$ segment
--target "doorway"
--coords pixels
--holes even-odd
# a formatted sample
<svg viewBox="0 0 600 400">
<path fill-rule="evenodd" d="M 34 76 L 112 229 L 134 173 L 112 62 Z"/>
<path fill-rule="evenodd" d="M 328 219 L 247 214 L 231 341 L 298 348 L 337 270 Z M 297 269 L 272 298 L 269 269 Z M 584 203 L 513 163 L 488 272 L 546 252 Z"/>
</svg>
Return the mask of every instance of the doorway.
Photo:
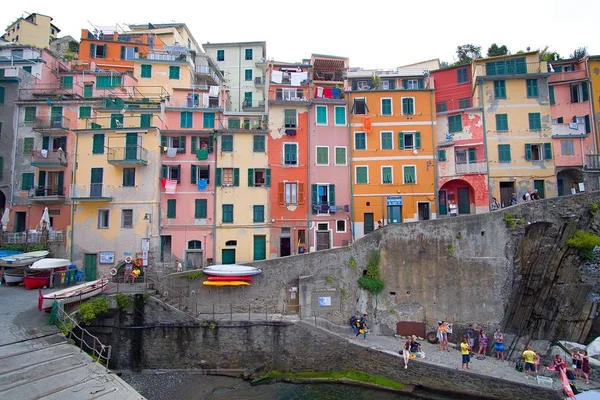
<svg viewBox="0 0 600 400">
<path fill-rule="evenodd" d="M 438 211 L 440 215 L 447 215 L 447 191 L 445 190 L 440 190 L 438 194 L 439 198 L 439 204 Z"/>
<path fill-rule="evenodd" d="M 254 261 L 263 260 L 267 259 L 266 258 L 266 236 L 264 235 L 254 235 L 253 249 L 254 257 Z"/>
<path fill-rule="evenodd" d="M 90 193 L 90 197 L 102 197 L 103 190 L 103 168 L 91 168 Z"/>
<path fill-rule="evenodd" d="M 128 160 L 134 160 L 138 159 L 137 153 L 138 147 L 138 133 L 128 133 L 126 134 L 126 138 L 125 147 L 126 145 L 125 154 L 125 159 Z"/>
<path fill-rule="evenodd" d="M 458 202 L 458 213 L 461 214 L 470 214 L 470 197 L 469 188 L 458 188 L 457 190 Z"/>
<path fill-rule="evenodd" d="M 364 213 L 364 234 L 367 234 L 374 231 L 374 214 L 372 213 Z"/>
<path fill-rule="evenodd" d="M 317 251 L 321 250 L 325 250 L 330 248 L 330 234 L 329 227 L 328 223 L 320 223 L 317 225 L 316 238 L 316 249 Z"/>
<path fill-rule="evenodd" d="M 395 223 L 401 223 L 402 221 L 402 206 L 400 205 L 394 205 L 392 206 L 387 206 L 387 222 L 388 224 Z"/>
<path fill-rule="evenodd" d="M 545 198 L 545 181 L 543 180 L 534 180 L 534 189 L 538 190 L 538 194 L 541 199 Z"/>
<path fill-rule="evenodd" d="M 514 182 L 500 182 L 500 195 L 501 207 L 507 207 L 511 205 L 511 198 L 513 193 L 515 193 L 515 186 Z"/>
<path fill-rule="evenodd" d="M 85 280 L 89 282 L 90 281 L 96 280 L 97 276 L 97 254 L 84 254 L 84 272 Z"/>
<path fill-rule="evenodd" d="M 27 213 L 25 212 L 15 212 L 15 218 L 14 231 L 17 232 L 24 232 L 26 229 L 26 223 Z"/>
<path fill-rule="evenodd" d="M 280 257 L 284 257 L 292 255 L 291 254 L 291 237 L 280 237 L 280 250 L 279 248 Z"/>
<path fill-rule="evenodd" d="M 419 202 L 418 205 L 418 219 L 421 220 L 429 220 L 430 218 L 430 206 L 428 202 Z"/>
<path fill-rule="evenodd" d="M 222 249 L 222 264 L 235 264 L 236 260 L 236 254 L 235 249 Z"/>
<path fill-rule="evenodd" d="M 203 251 L 201 250 L 191 250 L 193 251 L 188 250 L 186 253 L 185 269 L 187 270 L 194 269 L 199 269 L 203 268 Z"/>
</svg>

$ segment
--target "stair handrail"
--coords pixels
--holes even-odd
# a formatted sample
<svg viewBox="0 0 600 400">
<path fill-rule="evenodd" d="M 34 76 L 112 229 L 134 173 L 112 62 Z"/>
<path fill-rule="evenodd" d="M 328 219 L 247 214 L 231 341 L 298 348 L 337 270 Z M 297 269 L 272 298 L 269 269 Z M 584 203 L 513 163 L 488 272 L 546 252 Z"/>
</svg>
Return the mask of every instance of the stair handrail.
<svg viewBox="0 0 600 400">
<path fill-rule="evenodd" d="M 198 315 L 198 305 L 197 301 L 193 299 L 189 296 L 178 291 L 163 283 L 148 276 L 146 278 L 146 282 L 147 290 L 149 284 L 156 285 L 159 287 L 154 287 L 154 289 L 159 291 L 160 297 L 170 297 L 169 294 L 171 293 L 175 293 L 178 299 L 179 307 L 177 307 L 179 310 L 196 319 Z M 188 310 L 193 310 L 189 305 L 193 304 L 193 309 L 194 313 L 189 312 L 181 310 L 181 300 L 179 299 L 183 299 L 187 306 Z M 167 295 L 165 296 L 165 292 Z"/>
</svg>

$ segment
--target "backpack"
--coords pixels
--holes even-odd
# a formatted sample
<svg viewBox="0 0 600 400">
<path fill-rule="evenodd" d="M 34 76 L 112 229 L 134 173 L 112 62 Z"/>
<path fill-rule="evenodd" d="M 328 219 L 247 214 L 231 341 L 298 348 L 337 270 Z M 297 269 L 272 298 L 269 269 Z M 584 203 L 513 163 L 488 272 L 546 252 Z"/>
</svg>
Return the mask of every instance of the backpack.
<svg viewBox="0 0 600 400">
<path fill-rule="evenodd" d="M 525 193 L 522 197 L 522 198 L 525 202 L 526 199 L 526 197 Z"/>
<path fill-rule="evenodd" d="M 523 362 L 520 360 L 518 360 L 515 367 L 516 371 L 521 372 L 523 372 Z"/>
<path fill-rule="evenodd" d="M 356 316 L 352 316 L 350 319 L 350 325 L 354 326 L 356 323 Z"/>
</svg>

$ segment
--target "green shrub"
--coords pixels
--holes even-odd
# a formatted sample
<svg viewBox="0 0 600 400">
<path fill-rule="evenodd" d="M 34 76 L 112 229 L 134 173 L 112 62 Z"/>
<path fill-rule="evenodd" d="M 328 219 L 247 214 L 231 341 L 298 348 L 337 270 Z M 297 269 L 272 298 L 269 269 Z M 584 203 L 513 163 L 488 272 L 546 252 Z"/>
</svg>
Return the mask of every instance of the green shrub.
<svg viewBox="0 0 600 400">
<path fill-rule="evenodd" d="M 327 277 L 326 275 L 326 280 L 327 284 L 332 284 L 334 281 L 334 277 L 330 275 L 328 275 Z"/>
<path fill-rule="evenodd" d="M 134 301 L 132 297 L 121 293 L 117 293 L 115 296 L 119 309 L 124 310 L 128 310 L 133 309 L 133 305 Z"/>
<path fill-rule="evenodd" d="M 503 219 L 506 224 L 508 228 L 513 228 L 515 225 L 515 220 L 510 212 L 506 212 L 503 217 Z"/>
<path fill-rule="evenodd" d="M 456 237 L 458 239 L 462 239 L 462 234 L 459 232 Z"/>
<path fill-rule="evenodd" d="M 194 281 L 202 279 L 204 276 L 203 272 L 200 270 L 193 270 L 195 271 L 191 271 L 183 275 L 183 277 L 189 281 Z"/>
<path fill-rule="evenodd" d="M 589 261 L 593 261 L 595 257 L 593 250 L 596 246 L 600 245 L 600 237 L 590 232 L 584 231 L 576 231 L 572 238 L 567 240 L 567 245 L 573 248 L 578 249 L 578 253 L 580 257 L 584 259 Z"/>
<path fill-rule="evenodd" d="M 448 246 L 448 252 L 451 256 L 452 255 L 455 253 L 455 247 L 451 244 L 449 245 Z"/>
<path fill-rule="evenodd" d="M 385 285 L 383 281 L 379 278 L 379 267 L 380 255 L 379 251 L 372 251 L 369 255 L 367 263 L 367 270 L 366 275 L 360 277 L 357 282 L 359 287 L 371 293 L 371 294 L 378 295 L 383 289 Z"/>
<path fill-rule="evenodd" d="M 81 317 L 84 323 L 88 325 L 98 316 L 105 313 L 109 310 L 110 306 L 110 302 L 106 296 L 101 296 L 88 301 L 78 306 L 78 310 Z"/>
<path fill-rule="evenodd" d="M 348 263 L 348 267 L 352 269 L 356 269 L 357 265 L 357 263 L 354 257 L 352 255 L 349 259 Z"/>
<path fill-rule="evenodd" d="M 597 204 L 599 203 L 591 203 L 589 206 L 589 211 L 592 216 L 595 216 L 600 208 L 600 206 Z"/>
<path fill-rule="evenodd" d="M 522 218 L 520 218 L 516 220 L 516 223 L 519 225 L 523 225 L 525 224 L 525 220 Z"/>
<path fill-rule="evenodd" d="M 339 288 L 340 293 L 343 300 L 347 300 L 349 297 L 348 291 L 344 288 Z"/>
</svg>

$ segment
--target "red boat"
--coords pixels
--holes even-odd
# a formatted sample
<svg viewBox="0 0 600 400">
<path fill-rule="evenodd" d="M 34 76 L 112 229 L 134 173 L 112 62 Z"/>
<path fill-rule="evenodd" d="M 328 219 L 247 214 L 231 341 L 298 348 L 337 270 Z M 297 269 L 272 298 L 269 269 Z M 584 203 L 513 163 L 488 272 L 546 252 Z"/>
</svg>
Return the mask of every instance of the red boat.
<svg viewBox="0 0 600 400">
<path fill-rule="evenodd" d="M 29 290 L 34 289 L 42 288 L 46 287 L 50 285 L 50 273 L 41 273 L 43 274 L 29 275 L 25 276 L 23 280 L 24 287 Z"/>
<path fill-rule="evenodd" d="M 243 281 L 252 282 L 253 278 L 250 276 L 209 276 L 207 280 L 210 281 Z"/>
</svg>

